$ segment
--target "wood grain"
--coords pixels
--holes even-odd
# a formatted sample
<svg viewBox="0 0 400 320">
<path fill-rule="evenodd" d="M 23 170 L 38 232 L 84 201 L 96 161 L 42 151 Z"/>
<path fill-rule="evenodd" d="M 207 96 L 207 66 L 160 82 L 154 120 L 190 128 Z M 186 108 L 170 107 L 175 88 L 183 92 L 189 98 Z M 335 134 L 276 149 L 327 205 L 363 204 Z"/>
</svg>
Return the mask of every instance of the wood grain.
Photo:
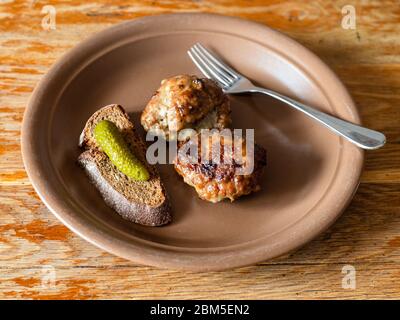
<svg viewBox="0 0 400 320">
<path fill-rule="evenodd" d="M 245 298 L 288 298 L 292 299 L 337 298 L 400 298 L 400 12 L 398 0 L 388 1 L 246 1 L 242 0 L 196 1 L 110 1 L 32 1 L 9 0 L 0 3 L 0 298 L 55 299 L 122 298 L 136 299 L 153 298 Z M 172 271 L 140 266 L 106 253 L 79 238 L 58 222 L 37 197 L 25 173 L 20 152 L 20 130 L 23 113 L 32 90 L 40 78 L 65 51 L 92 34 L 118 22 L 146 15 L 184 11 L 212 12 L 251 19 L 278 29 L 308 47 L 326 62 L 338 75 L 348 88 L 359 108 L 364 124 L 385 133 L 389 141 L 383 149 L 366 153 L 366 162 L 359 189 L 353 201 L 344 214 L 331 229 L 295 253 L 257 265 L 225 272 L 195 273 Z M 352 30 L 341 29 L 341 8 L 347 4 L 355 5 L 357 15 L 357 28 Z M 50 3 L 57 9 L 56 30 L 46 31 L 41 27 L 42 7 Z M 357 270 L 356 290 L 342 288 L 342 266 L 352 264 Z M 51 266 L 56 273 L 54 287 L 42 282 L 46 270 L 44 266 Z"/>
</svg>

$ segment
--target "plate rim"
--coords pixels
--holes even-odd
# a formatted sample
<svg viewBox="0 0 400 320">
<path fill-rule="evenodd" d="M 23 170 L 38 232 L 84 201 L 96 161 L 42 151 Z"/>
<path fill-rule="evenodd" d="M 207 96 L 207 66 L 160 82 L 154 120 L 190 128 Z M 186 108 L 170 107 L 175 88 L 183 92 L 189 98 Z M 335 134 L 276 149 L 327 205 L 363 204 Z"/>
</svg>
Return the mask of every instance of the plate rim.
<svg viewBox="0 0 400 320">
<path fill-rule="evenodd" d="M 305 61 L 317 65 L 323 72 L 322 77 L 327 79 L 346 102 L 353 122 L 359 123 L 360 119 L 357 109 L 347 90 L 339 79 L 324 62 L 309 50 L 294 40 L 279 32 L 259 23 L 235 17 L 206 13 L 175 13 L 144 17 L 122 22 L 112 26 L 89 37 L 75 46 L 60 58 L 56 62 L 37 84 L 30 98 L 24 115 L 21 133 L 21 148 L 23 161 L 29 178 L 35 190 L 48 209 L 65 225 L 75 233 L 89 242 L 106 251 L 129 260 L 142 264 L 168 268 L 198 271 L 211 271 L 222 270 L 249 265 L 280 256 L 289 252 L 295 250 L 319 235 L 335 222 L 350 202 L 357 189 L 364 161 L 364 152 L 346 142 L 340 137 L 341 152 L 351 153 L 353 157 L 352 170 L 348 176 L 347 184 L 342 193 L 342 201 L 336 205 L 336 210 L 332 210 L 318 223 L 312 223 L 304 228 L 302 234 L 296 233 L 300 223 L 304 224 L 304 217 L 295 223 L 291 228 L 297 227 L 288 234 L 285 230 L 280 233 L 286 233 L 286 239 L 282 239 L 272 248 L 266 248 L 257 245 L 248 250 L 234 249 L 227 254 L 221 254 L 217 252 L 202 253 L 194 252 L 189 253 L 178 250 L 168 250 L 159 246 L 127 243 L 122 239 L 93 228 L 73 214 L 69 208 L 63 205 L 59 195 L 53 190 L 48 190 L 46 181 L 40 175 L 45 174 L 40 165 L 40 160 L 33 154 L 35 142 L 30 134 L 35 121 L 35 113 L 39 112 L 40 102 L 40 97 L 46 93 L 46 88 L 61 69 L 76 55 L 83 50 L 102 42 L 105 36 L 120 32 L 125 29 L 133 29 L 139 26 L 166 23 L 171 20 L 180 19 L 180 28 L 185 25 L 192 25 L 191 31 L 195 29 L 198 24 L 193 23 L 194 19 L 199 19 L 217 22 L 223 25 L 242 24 L 244 29 L 250 29 L 280 39 L 306 57 Z M 311 211 L 316 210 L 317 204 Z M 334 177 L 331 182 L 338 178 Z"/>
</svg>

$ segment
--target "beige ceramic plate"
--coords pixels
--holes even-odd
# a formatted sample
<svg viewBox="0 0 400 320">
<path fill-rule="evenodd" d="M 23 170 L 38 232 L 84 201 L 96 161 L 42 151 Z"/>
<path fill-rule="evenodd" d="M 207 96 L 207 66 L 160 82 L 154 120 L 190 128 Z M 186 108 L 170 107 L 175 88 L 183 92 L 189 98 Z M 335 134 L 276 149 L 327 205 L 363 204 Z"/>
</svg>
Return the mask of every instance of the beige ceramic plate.
<svg viewBox="0 0 400 320">
<path fill-rule="evenodd" d="M 206 14 L 177 14 L 143 18 L 116 25 L 83 42 L 67 54 L 50 70 L 37 87 L 31 99 L 24 118 L 22 137 L 22 150 L 27 172 L 37 192 L 48 207 L 65 225 L 84 238 L 107 251 L 139 263 L 163 267 L 197 270 L 218 270 L 251 264 L 281 255 L 306 243 L 327 228 L 340 214 L 349 202 L 357 187 L 363 160 L 363 152 L 300 113 L 264 96 L 252 96 L 232 97 L 233 123 L 236 128 L 255 128 L 256 141 L 267 149 L 268 165 L 263 178 L 262 191 L 233 203 L 212 204 L 198 199 L 193 189 L 183 183 L 171 166 L 165 165 L 160 169 L 172 201 L 174 220 L 170 225 L 158 228 L 144 227 L 125 221 L 105 205 L 98 193 L 75 162 L 80 151 L 77 146 L 79 134 L 90 115 L 102 106 L 113 103 L 121 104 L 131 113 L 136 123 L 141 111 L 163 78 L 183 73 L 200 74 L 185 52 L 197 41 L 214 50 L 241 72 L 260 85 L 274 89 L 339 117 L 358 123 L 359 119 L 356 109 L 346 90 L 334 74 L 318 58 L 296 42 L 279 33 L 259 24 L 235 18 Z"/>
</svg>

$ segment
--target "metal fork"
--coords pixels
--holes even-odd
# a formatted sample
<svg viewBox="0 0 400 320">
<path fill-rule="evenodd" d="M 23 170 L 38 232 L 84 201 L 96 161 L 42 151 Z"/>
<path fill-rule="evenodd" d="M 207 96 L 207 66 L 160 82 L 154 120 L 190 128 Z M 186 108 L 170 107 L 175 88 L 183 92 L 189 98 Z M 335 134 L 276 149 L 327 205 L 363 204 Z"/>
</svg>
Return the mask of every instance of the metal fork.
<svg viewBox="0 0 400 320">
<path fill-rule="evenodd" d="M 345 138 L 359 147 L 366 149 L 376 149 L 382 147 L 386 141 L 384 134 L 349 122 L 324 113 L 304 104 L 271 90 L 255 86 L 251 81 L 230 67 L 219 58 L 201 45 L 197 43 L 189 49 L 187 53 L 196 65 L 206 77 L 214 80 L 222 87 L 223 91 L 229 94 L 252 93 L 262 93 L 277 99 L 302 112 L 319 122 L 337 134 Z"/>
</svg>

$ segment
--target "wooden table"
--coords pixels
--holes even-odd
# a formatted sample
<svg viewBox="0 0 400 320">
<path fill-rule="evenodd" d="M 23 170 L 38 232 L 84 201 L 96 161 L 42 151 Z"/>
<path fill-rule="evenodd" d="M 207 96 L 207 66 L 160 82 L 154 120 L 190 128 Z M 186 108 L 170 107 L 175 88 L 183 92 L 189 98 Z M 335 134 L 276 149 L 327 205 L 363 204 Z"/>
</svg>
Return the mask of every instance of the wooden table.
<svg viewBox="0 0 400 320">
<path fill-rule="evenodd" d="M 292 299 L 335 298 L 400 298 L 400 8 L 398 0 L 388 1 L 261 1 L 230 0 L 210 1 L 134 1 L 130 0 L 106 1 L 31 1 L 9 0 L 0 3 L 0 286 L 0 298 L 67 299 L 106 298 L 154 299 L 163 298 L 258 298 L 288 298 Z M 293 254 L 257 265 L 225 272 L 195 273 L 165 270 L 141 266 L 111 255 L 93 246 L 72 233 L 52 215 L 38 198 L 25 173 L 20 151 L 20 132 L 23 115 L 29 97 L 38 80 L 63 53 L 88 36 L 118 22 L 146 15 L 184 11 L 205 11 L 237 16 L 258 21 L 281 31 L 308 47 L 332 67 L 348 88 L 358 106 L 365 125 L 385 133 L 389 141 L 383 149 L 366 153 L 366 162 L 359 189 L 351 205 L 333 227 L 318 238 Z M 356 12 L 356 29 L 342 29 L 342 7 L 348 4 L 354 5 Z M 52 4 L 56 10 L 56 30 L 43 30 L 41 22 L 46 13 L 42 13 L 42 7 Z M 347 265 L 354 266 L 356 273 L 356 285 L 354 289 L 342 287 L 342 268 Z"/>
</svg>

